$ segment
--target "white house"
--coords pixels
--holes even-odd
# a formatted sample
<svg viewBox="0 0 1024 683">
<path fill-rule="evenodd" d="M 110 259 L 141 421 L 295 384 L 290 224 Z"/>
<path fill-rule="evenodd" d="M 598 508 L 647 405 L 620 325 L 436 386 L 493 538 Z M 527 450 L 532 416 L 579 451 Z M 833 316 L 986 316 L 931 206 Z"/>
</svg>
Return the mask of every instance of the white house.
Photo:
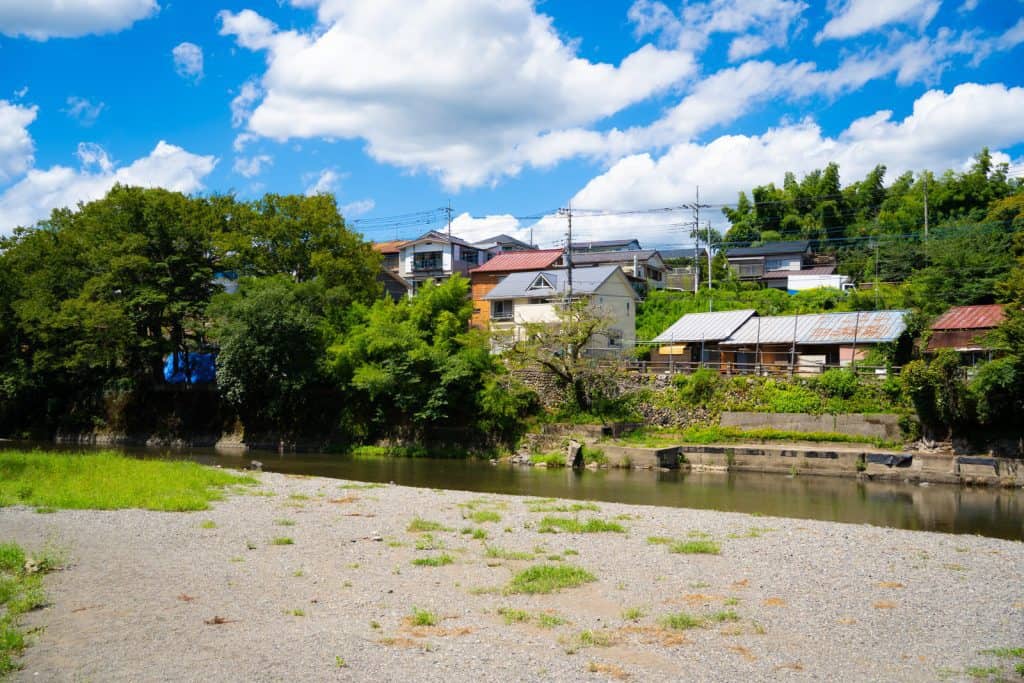
<svg viewBox="0 0 1024 683">
<path fill-rule="evenodd" d="M 415 294 L 420 284 L 427 281 L 441 282 L 456 272 L 468 277 L 469 270 L 483 263 L 480 250 L 464 240 L 438 231 L 431 231 L 415 239 L 404 243 L 399 247 L 398 274 L 411 285 L 410 294 Z"/>
<path fill-rule="evenodd" d="M 522 339 L 526 333 L 526 325 L 533 323 L 559 324 L 558 310 L 570 295 L 569 271 L 565 269 L 512 272 L 493 288 L 482 300 L 491 306 L 490 323 L 491 329 L 496 332 L 507 331 L 513 340 Z M 617 352 L 635 346 L 635 321 L 638 298 L 629 280 L 620 267 L 614 265 L 572 269 L 571 300 L 585 299 L 594 313 L 607 320 L 606 332 L 595 337 L 589 350 L 593 353 Z"/>
</svg>

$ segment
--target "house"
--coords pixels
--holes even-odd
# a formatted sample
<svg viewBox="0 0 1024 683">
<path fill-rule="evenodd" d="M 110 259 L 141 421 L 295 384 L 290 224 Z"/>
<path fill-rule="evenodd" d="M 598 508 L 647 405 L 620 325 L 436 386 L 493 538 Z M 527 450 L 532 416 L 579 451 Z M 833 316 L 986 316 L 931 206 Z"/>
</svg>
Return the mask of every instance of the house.
<svg viewBox="0 0 1024 683">
<path fill-rule="evenodd" d="M 810 242 L 808 240 L 769 242 L 757 247 L 730 248 L 725 252 L 729 265 L 741 280 L 756 280 L 765 281 L 766 276 L 778 286 L 780 278 L 784 282 L 786 276 L 793 271 L 800 271 L 811 256 Z"/>
<path fill-rule="evenodd" d="M 897 341 L 906 330 L 905 317 L 908 311 L 894 310 L 779 316 L 758 316 L 752 309 L 717 313 L 687 314 L 654 340 L 659 346 L 656 357 L 652 352 L 652 361 L 668 362 L 715 367 L 725 372 L 768 374 L 774 372 L 818 373 L 827 367 L 843 367 L 866 358 L 868 350 L 875 345 Z"/>
<path fill-rule="evenodd" d="M 717 365 L 721 359 L 720 344 L 729 338 L 757 312 L 752 309 L 719 312 L 695 313 L 685 315 L 653 340 L 657 346 L 652 350 L 651 359 L 652 363 L 709 364 Z"/>
<path fill-rule="evenodd" d="M 941 316 L 930 326 L 931 334 L 926 349 L 926 353 L 935 353 L 943 349 L 952 349 L 960 353 L 969 364 L 973 365 L 982 360 L 991 359 L 992 351 L 985 343 L 985 336 L 1001 324 L 1005 319 L 1005 311 L 1000 304 L 953 307 Z"/>
<path fill-rule="evenodd" d="M 404 298 L 409 296 L 412 288 L 411 284 L 395 272 L 382 268 L 375 279 L 383 285 L 384 295 L 397 302 Z"/>
<path fill-rule="evenodd" d="M 784 290 L 792 294 L 800 291 L 821 288 L 829 288 L 843 290 L 847 290 L 853 287 L 852 277 L 835 273 L 836 265 L 825 265 L 806 268 L 799 271 L 772 271 L 764 274 L 762 281 L 766 287 Z"/>
<path fill-rule="evenodd" d="M 524 242 L 505 234 L 501 234 L 472 243 L 479 250 L 484 256 L 482 263 L 501 254 L 512 252 L 531 250 L 537 250 L 536 246 Z"/>
<path fill-rule="evenodd" d="M 624 251 L 633 251 L 640 250 L 642 247 L 637 239 L 625 239 L 621 240 L 610 240 L 598 241 L 576 242 L 572 242 L 572 253 L 578 253 Z"/>
<path fill-rule="evenodd" d="M 382 268 L 393 273 L 399 272 L 399 256 L 401 247 L 405 244 L 405 240 L 393 240 L 395 241 L 376 242 L 372 243 L 373 249 L 382 255 Z"/>
<path fill-rule="evenodd" d="M 491 305 L 483 299 L 503 279 L 511 273 L 517 272 L 550 269 L 562 266 L 564 253 L 562 249 L 514 251 L 497 255 L 484 264 L 470 271 L 472 298 L 474 307 L 470 326 L 481 328 L 486 328 L 490 320 Z"/>
<path fill-rule="evenodd" d="M 655 250 L 632 250 L 628 251 L 593 252 L 573 254 L 571 258 L 572 266 L 577 268 L 601 265 L 618 265 L 634 284 L 634 288 L 641 297 L 646 296 L 648 290 L 665 288 L 666 266 L 659 252 Z"/>
<path fill-rule="evenodd" d="M 523 339 L 527 333 L 527 325 L 532 323 L 555 324 L 560 322 L 558 310 L 570 295 L 570 269 L 548 269 L 510 273 L 482 299 L 490 306 L 490 329 L 497 333 L 506 332 L 512 341 Z M 629 280 L 619 266 L 609 265 L 586 268 L 571 269 L 571 296 L 573 300 L 584 299 L 595 313 L 607 319 L 608 324 L 606 332 L 595 337 L 588 354 L 617 353 L 635 346 L 635 317 L 638 298 Z"/>
<path fill-rule="evenodd" d="M 481 251 L 468 242 L 440 231 L 431 231 L 415 239 L 403 243 L 399 248 L 399 263 L 398 274 L 411 285 L 411 294 L 415 294 L 421 284 L 427 281 L 443 281 L 456 272 L 468 277 L 469 270 L 481 263 Z"/>
</svg>

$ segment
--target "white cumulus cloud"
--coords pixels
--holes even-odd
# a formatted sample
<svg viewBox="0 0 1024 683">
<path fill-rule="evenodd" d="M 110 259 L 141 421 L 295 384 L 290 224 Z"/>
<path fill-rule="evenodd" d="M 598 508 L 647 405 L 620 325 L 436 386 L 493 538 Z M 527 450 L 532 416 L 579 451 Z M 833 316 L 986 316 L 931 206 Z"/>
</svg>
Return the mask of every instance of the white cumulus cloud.
<svg viewBox="0 0 1024 683">
<path fill-rule="evenodd" d="M 643 45 L 616 65 L 592 62 L 577 56 L 575 45 L 562 39 L 547 16 L 537 13 L 533 0 L 479 0 L 468 4 L 446 0 L 353 2 L 349 0 L 302 0 L 301 5 L 317 9 L 318 26 L 313 32 L 284 31 L 251 10 L 221 13 L 222 34 L 234 36 L 241 47 L 267 51 L 267 69 L 259 83 L 266 94 L 243 90 L 232 107 L 235 124 L 245 121 L 254 96 L 260 99 L 248 119 L 248 131 L 277 140 L 320 137 L 366 140 L 368 153 L 377 160 L 438 175 L 448 188 L 486 184 L 517 173 L 530 161 L 519 150 L 540 135 L 557 130 L 589 126 L 684 81 L 696 71 L 692 54 Z"/>
<path fill-rule="evenodd" d="M 28 226 L 45 217 L 55 208 L 74 207 L 79 203 L 99 199 L 116 183 L 148 187 L 159 187 L 182 192 L 194 192 L 203 188 L 203 180 L 213 169 L 217 162 L 216 157 L 193 154 L 180 147 L 160 141 L 148 155 L 120 168 L 115 167 L 104 150 L 97 145 L 87 144 L 79 147 L 78 155 L 83 164 L 80 170 L 58 165 L 45 170 L 31 169 L 24 177 L 0 194 L 0 234 L 6 234 L 19 226 Z"/>
<path fill-rule="evenodd" d="M 37 117 L 37 107 L 13 104 L 6 100 L 0 100 L 0 183 L 19 175 L 33 165 L 34 142 L 27 128 Z"/>
<path fill-rule="evenodd" d="M 316 181 L 306 188 L 305 193 L 308 196 L 324 193 L 333 193 L 342 177 L 339 173 L 332 169 L 323 169 L 316 177 Z"/>
<path fill-rule="evenodd" d="M 202 49 L 196 44 L 188 42 L 183 42 L 172 49 L 172 56 L 175 68 L 177 74 L 184 78 L 193 80 L 195 82 L 201 80 L 204 74 L 204 58 Z"/>
<path fill-rule="evenodd" d="M 265 166 L 272 165 L 273 159 L 268 155 L 256 155 L 252 157 L 237 157 L 233 165 L 233 170 L 237 173 L 247 178 L 251 178 L 260 174 Z"/>
<path fill-rule="evenodd" d="M 871 32 L 892 24 L 908 24 L 915 25 L 922 29 L 928 25 L 937 13 L 941 4 L 941 0 L 846 0 L 838 9 L 835 15 L 815 37 L 816 43 L 826 39 L 840 39 L 849 38 Z"/>
<path fill-rule="evenodd" d="M 117 32 L 130 26 L 137 21 L 149 17 L 160 9 L 156 0 L 0 0 L 0 33 L 13 37 L 25 36 L 37 40 L 45 40 L 49 38 L 69 38 L 87 35 Z"/>
</svg>

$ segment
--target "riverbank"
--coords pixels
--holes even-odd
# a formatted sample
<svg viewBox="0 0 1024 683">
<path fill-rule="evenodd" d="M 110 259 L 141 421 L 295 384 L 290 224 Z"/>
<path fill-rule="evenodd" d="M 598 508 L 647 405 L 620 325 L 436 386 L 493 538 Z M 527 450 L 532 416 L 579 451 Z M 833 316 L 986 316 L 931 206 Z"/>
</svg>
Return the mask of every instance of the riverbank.
<svg viewBox="0 0 1024 683">
<path fill-rule="evenodd" d="M 45 580 L 50 607 L 30 614 L 25 626 L 40 627 L 16 680 L 278 680 L 282 679 L 599 680 L 626 675 L 635 680 L 759 680 L 793 676 L 840 680 L 955 680 L 994 666 L 1009 676 L 1018 661 L 982 651 L 1024 646 L 1024 544 L 994 539 L 696 510 L 567 501 L 376 485 L 264 473 L 252 493 L 230 495 L 205 512 L 62 511 L 46 514 L 20 507 L 0 509 L 0 537 L 34 549 L 45 542 L 67 549 L 70 564 Z M 551 594 L 514 593 L 516 575 L 537 565 L 578 567 L 594 579 Z M 594 528 L 622 528 L 622 532 L 566 533 L 576 518 Z M 717 550 L 719 554 L 687 554 L 672 550 Z"/>
</svg>

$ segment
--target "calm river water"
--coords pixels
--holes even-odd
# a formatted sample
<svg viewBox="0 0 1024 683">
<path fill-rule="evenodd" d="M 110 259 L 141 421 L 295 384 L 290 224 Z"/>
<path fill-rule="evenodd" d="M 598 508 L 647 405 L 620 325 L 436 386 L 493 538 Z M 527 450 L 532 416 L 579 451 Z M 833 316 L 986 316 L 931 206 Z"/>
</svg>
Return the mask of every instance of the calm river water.
<svg viewBox="0 0 1024 683">
<path fill-rule="evenodd" d="M 1024 491 L 859 481 L 847 478 L 812 476 L 791 477 L 777 474 L 626 470 L 575 471 L 490 464 L 486 461 L 389 458 L 355 458 L 331 454 L 252 452 L 244 454 L 201 449 L 178 450 L 123 449 L 137 457 L 186 459 L 231 468 L 244 468 L 253 459 L 261 461 L 267 471 L 375 482 L 393 482 L 399 485 L 521 495 L 721 510 L 902 528 L 982 535 L 1024 541 Z"/>
</svg>

